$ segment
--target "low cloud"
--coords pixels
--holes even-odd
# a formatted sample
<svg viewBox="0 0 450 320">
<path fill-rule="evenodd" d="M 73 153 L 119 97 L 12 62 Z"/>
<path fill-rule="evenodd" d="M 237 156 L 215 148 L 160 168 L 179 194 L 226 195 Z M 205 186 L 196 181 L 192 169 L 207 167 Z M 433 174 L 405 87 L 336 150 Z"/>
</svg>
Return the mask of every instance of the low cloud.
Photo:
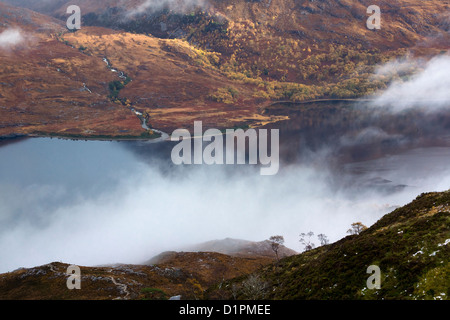
<svg viewBox="0 0 450 320">
<path fill-rule="evenodd" d="M 377 127 L 369 127 L 359 131 L 355 134 L 346 134 L 340 138 L 340 144 L 345 147 L 365 144 L 380 143 L 381 141 L 394 140 L 401 140 L 403 137 L 400 135 L 395 135 L 389 134 L 383 130 Z"/>
<path fill-rule="evenodd" d="M 25 41 L 25 38 L 20 29 L 14 28 L 10 28 L 0 33 L 0 48 L 7 49 L 11 48 L 20 44 Z"/>
<path fill-rule="evenodd" d="M 185 12 L 193 9 L 197 7 L 205 7 L 207 4 L 207 0 L 146 0 L 136 7 L 132 9 L 127 12 L 127 17 L 131 18 L 139 14 L 148 13 L 152 13 L 162 9 L 167 8 L 176 12 Z"/>
<path fill-rule="evenodd" d="M 41 140 L 36 141 L 44 159 L 25 157 L 21 149 L 7 151 L 10 158 L 17 153 L 21 161 L 0 160 L 1 165 L 10 169 L 0 175 L 0 266 L 0 272 L 11 271 L 19 267 L 31 267 L 57 261 L 82 265 L 93 265 L 109 263 L 140 263 L 165 250 L 176 250 L 201 242 L 229 237 L 260 241 L 276 234 L 284 235 L 288 247 L 301 252 L 298 235 L 303 232 L 325 233 L 332 242 L 344 237 L 351 223 L 360 221 L 369 226 L 386 213 L 392 210 L 392 206 L 405 204 L 423 191 L 431 191 L 448 188 L 450 173 L 436 169 L 436 175 L 429 174 L 428 167 L 438 168 L 442 161 L 410 163 L 401 159 L 393 162 L 402 164 L 403 171 L 386 172 L 387 163 L 370 164 L 367 180 L 378 177 L 376 168 L 383 169 L 382 178 L 398 183 L 420 186 L 397 193 L 379 193 L 368 188 L 336 189 L 329 183 L 334 173 L 300 164 L 285 167 L 277 176 L 261 177 L 256 167 L 230 168 L 218 166 L 178 167 L 166 172 L 157 157 L 140 163 L 130 153 L 114 149 L 114 144 L 96 144 L 99 152 L 86 157 L 85 143 L 67 142 L 68 146 L 75 149 L 64 154 L 64 141 Z M 46 160 L 54 145 L 64 159 L 58 158 L 58 165 Z M 113 150 L 112 161 L 106 161 L 97 154 Z M 66 167 L 71 160 L 78 165 L 76 172 L 67 172 Z M 27 149 L 33 148 L 33 140 L 26 142 Z M 111 166 L 115 162 L 124 166 L 117 169 Z M 448 153 L 439 159 L 447 159 Z M 88 185 L 79 186 L 82 181 Z M 25 186 L 17 185 L 21 181 Z M 84 156 L 79 158 L 75 154 Z"/>
<path fill-rule="evenodd" d="M 394 81 L 385 92 L 382 93 L 376 100 L 374 106 L 382 106 L 389 107 L 392 111 L 397 112 L 413 108 L 420 108 L 431 112 L 450 107 L 450 55 L 441 55 L 432 59 L 424 64 L 423 70 L 417 73 L 408 79 L 403 81 L 399 80 Z M 403 76 L 411 72 L 411 68 L 415 68 L 423 62 L 416 60 L 401 60 L 399 61 L 391 62 L 379 68 L 377 75 L 389 76 L 393 74 L 397 74 Z"/>
</svg>

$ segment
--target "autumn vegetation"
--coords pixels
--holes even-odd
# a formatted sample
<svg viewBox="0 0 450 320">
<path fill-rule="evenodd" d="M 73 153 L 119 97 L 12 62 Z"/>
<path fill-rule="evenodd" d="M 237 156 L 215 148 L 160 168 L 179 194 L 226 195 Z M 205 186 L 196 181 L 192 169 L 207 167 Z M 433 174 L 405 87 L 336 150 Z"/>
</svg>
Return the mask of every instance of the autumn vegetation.
<svg viewBox="0 0 450 320">
<path fill-rule="evenodd" d="M 287 117 L 272 117 L 260 111 L 276 101 L 302 102 L 317 99 L 351 99 L 369 96 L 388 87 L 393 80 L 403 81 L 420 70 L 420 66 L 387 76 L 376 75 L 377 66 L 397 58 L 428 58 L 447 52 L 449 40 L 443 13 L 448 11 L 448 3 L 430 0 L 425 7 L 417 0 L 409 1 L 409 10 L 387 0 L 380 1 L 379 5 L 388 8 L 383 15 L 384 28 L 374 32 L 366 28 L 366 7 L 364 1 L 343 1 L 338 7 L 335 1 L 312 1 L 272 0 L 270 7 L 256 1 L 211 1 L 208 8 L 193 8 L 185 12 L 172 11 L 165 8 L 151 14 L 136 15 L 131 19 L 120 19 L 127 9 L 112 0 L 100 1 L 83 1 L 83 29 L 72 33 L 65 28 L 66 10 L 57 2 L 44 6 L 23 1 L 13 3 L 26 5 L 42 14 L 26 11 L 30 21 L 10 18 L 22 16 L 14 13 L 23 10 L 1 3 L 2 11 L 13 13 L 1 16 L 2 28 L 17 27 L 29 34 L 35 41 L 0 52 L 0 83 L 0 99 L 1 111 L 0 135 L 47 134 L 90 136 L 102 135 L 116 136 L 121 135 L 140 136 L 143 130 L 137 117 L 130 111 L 132 107 L 148 115 L 151 126 L 167 131 L 190 125 L 194 119 L 203 119 L 204 125 L 221 129 L 244 125 L 255 127 L 282 120 Z M 130 83 L 119 77 L 120 72 L 112 72 L 112 66 L 132 79 Z M 26 79 L 24 92 L 18 79 Z M 108 67 L 103 61 L 105 57 L 111 63 Z"/>
</svg>

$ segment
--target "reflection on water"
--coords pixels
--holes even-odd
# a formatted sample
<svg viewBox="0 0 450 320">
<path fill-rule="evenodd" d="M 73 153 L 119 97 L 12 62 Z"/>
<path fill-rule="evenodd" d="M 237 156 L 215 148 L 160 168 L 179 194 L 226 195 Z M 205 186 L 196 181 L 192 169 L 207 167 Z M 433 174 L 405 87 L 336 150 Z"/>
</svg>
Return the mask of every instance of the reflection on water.
<svg viewBox="0 0 450 320">
<path fill-rule="evenodd" d="M 389 192 L 400 190 L 411 183 L 395 177 L 407 175 L 420 179 L 438 172 L 449 169 L 450 148 L 450 111 L 427 113 L 418 109 L 412 109 L 397 113 L 392 113 L 382 109 L 376 109 L 364 103 L 357 103 L 338 102 L 332 104 L 324 103 L 277 105 L 266 111 L 271 114 L 289 113 L 290 119 L 278 125 L 281 131 L 281 159 L 286 163 L 311 164 L 322 170 L 329 170 L 335 177 L 334 181 L 339 186 L 372 187 Z M 396 176 L 392 177 L 392 172 L 398 172 Z"/>
<path fill-rule="evenodd" d="M 277 105 L 266 111 L 270 114 L 289 114 L 290 120 L 275 125 L 281 128 L 281 141 L 285 145 L 283 158 L 287 161 L 301 160 L 306 161 L 310 152 L 317 153 L 324 149 L 329 150 L 328 155 L 342 162 L 361 161 L 381 157 L 387 154 L 401 152 L 409 149 L 422 147 L 445 146 L 450 146 L 450 111 L 427 113 L 418 109 L 407 110 L 400 113 L 392 113 L 380 108 L 376 109 L 364 103 L 352 104 L 340 102 L 331 104 L 327 103 L 316 103 L 301 105 Z"/>
<path fill-rule="evenodd" d="M 437 190 L 448 189 L 450 186 L 440 183 L 445 181 L 444 177 L 450 175 L 450 148 L 442 147 L 432 147 L 428 148 L 421 148 L 409 150 L 405 152 L 393 155 L 387 155 L 378 159 L 361 162 L 348 163 L 343 166 L 342 175 L 352 177 L 352 180 L 347 179 L 346 182 L 352 186 L 355 190 L 369 188 L 387 193 L 397 192 L 407 188 L 414 190 L 417 194 L 421 193 L 422 187 L 434 180 L 434 187 Z"/>
</svg>

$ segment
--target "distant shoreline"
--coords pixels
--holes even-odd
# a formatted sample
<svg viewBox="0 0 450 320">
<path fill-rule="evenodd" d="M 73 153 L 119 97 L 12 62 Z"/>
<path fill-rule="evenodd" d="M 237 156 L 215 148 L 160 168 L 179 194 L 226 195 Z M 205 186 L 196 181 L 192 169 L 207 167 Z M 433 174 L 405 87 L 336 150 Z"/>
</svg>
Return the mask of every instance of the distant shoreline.
<svg viewBox="0 0 450 320">
<path fill-rule="evenodd" d="M 159 135 L 144 137 L 146 136 L 114 136 L 102 135 L 94 136 L 96 135 L 88 136 L 79 135 L 75 134 L 71 135 L 70 134 L 66 135 L 47 133 L 17 134 L 11 134 L 0 136 L 0 142 L 5 141 L 10 141 L 15 139 L 24 138 L 51 138 L 67 140 L 80 141 L 148 141 L 159 142 L 168 140 L 165 133 L 155 129 L 150 129 L 160 134 Z M 290 101 L 272 101 L 267 105 L 263 109 L 271 107 L 280 104 L 307 104 L 323 102 L 331 102 L 329 103 L 338 102 L 347 102 L 370 101 L 374 100 L 356 99 L 316 99 L 314 100 L 310 100 L 298 102 Z"/>
<path fill-rule="evenodd" d="M 103 135 L 93 136 L 71 135 L 47 134 L 30 134 L 26 136 L 33 138 L 53 138 L 67 140 L 71 140 L 78 141 L 82 140 L 89 141 L 153 141 L 161 138 L 164 135 L 160 133 L 161 134 L 149 136 L 113 136 Z"/>
<path fill-rule="evenodd" d="M 4 142 L 11 141 L 16 139 L 39 138 L 52 138 L 64 140 L 81 141 L 156 141 L 162 137 L 162 134 L 158 135 L 145 137 L 141 136 L 128 136 L 130 137 L 122 136 L 109 136 L 105 135 L 97 136 L 68 135 L 49 134 L 12 134 L 10 135 L 0 136 L 0 142 Z"/>
<path fill-rule="evenodd" d="M 374 99 L 363 99 L 353 98 L 350 98 L 346 99 L 319 99 L 300 101 L 292 101 L 288 100 L 278 101 L 270 103 L 267 107 L 270 107 L 279 104 L 309 104 L 321 102 L 329 102 L 333 103 L 342 102 L 371 102 L 376 100 Z"/>
<path fill-rule="evenodd" d="M 336 99 L 317 99 L 301 101 L 293 101 L 287 100 L 277 101 L 270 103 L 267 107 L 273 106 L 279 104 L 307 104 L 325 102 L 333 103 L 344 102 L 373 102 L 377 101 L 377 97 L 373 98 L 358 98 Z M 408 100 L 402 99 L 403 102 L 407 101 L 412 103 L 416 102 L 416 103 L 420 102 L 421 103 L 427 102 L 429 103 L 442 102 L 446 100 L 441 99 L 431 99 L 413 100 L 415 99 Z M 392 102 L 384 102 L 385 106 L 386 105 L 392 104 Z"/>
<path fill-rule="evenodd" d="M 70 135 L 71 134 L 65 135 L 48 133 L 36 134 L 11 134 L 0 136 L 0 142 L 22 138 L 52 138 L 79 141 L 85 140 L 83 141 L 155 141 L 153 142 L 167 141 L 167 134 L 155 129 L 151 129 L 160 134 L 153 136 L 110 136 L 106 135 L 90 136 L 76 135 L 78 134 Z M 262 110 L 279 105 L 287 104 L 294 105 L 304 105 L 316 103 L 325 103 L 354 102 L 370 102 L 375 101 L 375 99 L 361 98 L 330 99 L 317 99 L 301 101 L 295 101 L 285 100 L 268 102 L 268 104 L 262 107 Z"/>
</svg>

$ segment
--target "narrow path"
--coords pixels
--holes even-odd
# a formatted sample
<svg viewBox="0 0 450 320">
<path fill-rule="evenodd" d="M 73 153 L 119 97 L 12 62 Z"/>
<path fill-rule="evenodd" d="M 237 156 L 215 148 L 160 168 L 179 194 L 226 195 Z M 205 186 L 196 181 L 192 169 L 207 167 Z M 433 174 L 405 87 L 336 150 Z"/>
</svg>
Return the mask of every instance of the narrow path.
<svg viewBox="0 0 450 320">
<path fill-rule="evenodd" d="M 121 299 L 127 300 L 130 295 L 130 291 L 129 293 L 127 285 L 116 282 L 116 280 L 112 277 L 114 276 L 110 276 L 111 281 L 112 279 L 113 284 L 119 287 L 121 291 L 122 293 L 122 291 L 126 293 L 125 297 L 122 298 L 122 297 L 115 298 L 114 300 L 123 300 Z"/>
</svg>

